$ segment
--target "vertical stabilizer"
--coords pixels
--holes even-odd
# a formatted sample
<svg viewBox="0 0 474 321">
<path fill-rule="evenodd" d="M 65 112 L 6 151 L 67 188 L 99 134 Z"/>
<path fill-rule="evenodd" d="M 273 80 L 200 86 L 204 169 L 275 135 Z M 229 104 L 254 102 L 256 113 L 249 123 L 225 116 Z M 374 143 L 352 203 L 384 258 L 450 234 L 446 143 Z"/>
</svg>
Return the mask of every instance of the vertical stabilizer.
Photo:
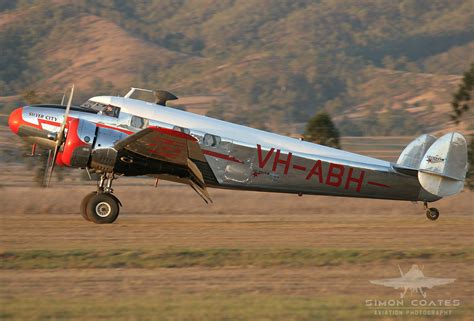
<svg viewBox="0 0 474 321">
<path fill-rule="evenodd" d="M 398 268 L 400 272 L 402 278 L 404 275 L 404 274 L 399 264 L 398 267 Z"/>
<path fill-rule="evenodd" d="M 436 141 L 436 136 L 425 134 L 418 137 L 406 146 L 400 155 L 397 161 L 397 166 L 403 168 L 418 170 L 423 157 L 432 144 Z"/>
<path fill-rule="evenodd" d="M 431 193 L 441 197 L 453 195 L 461 191 L 463 187 L 468 165 L 467 158 L 467 143 L 465 138 L 460 133 L 452 132 L 443 136 L 434 142 L 424 155 L 419 167 L 418 178 L 420 183 L 425 190 Z"/>
</svg>

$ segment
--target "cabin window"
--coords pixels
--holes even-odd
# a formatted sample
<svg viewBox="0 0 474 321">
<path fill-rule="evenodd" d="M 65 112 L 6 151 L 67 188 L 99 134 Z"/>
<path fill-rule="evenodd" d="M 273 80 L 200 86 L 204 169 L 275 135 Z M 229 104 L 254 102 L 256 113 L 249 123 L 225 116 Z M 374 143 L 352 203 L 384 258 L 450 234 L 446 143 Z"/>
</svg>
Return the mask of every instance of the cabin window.
<svg viewBox="0 0 474 321">
<path fill-rule="evenodd" d="M 147 127 L 148 125 L 148 119 L 143 118 L 138 116 L 132 116 L 130 124 L 133 127 L 142 129 Z"/>
<path fill-rule="evenodd" d="M 184 128 L 179 126 L 175 126 L 174 125 L 173 130 L 179 131 L 181 132 L 189 135 L 190 134 L 190 130 L 188 128 Z"/>
<path fill-rule="evenodd" d="M 204 145 L 213 147 L 217 147 L 220 143 L 221 142 L 221 138 L 218 136 L 209 134 L 205 134 L 203 140 Z"/>
</svg>

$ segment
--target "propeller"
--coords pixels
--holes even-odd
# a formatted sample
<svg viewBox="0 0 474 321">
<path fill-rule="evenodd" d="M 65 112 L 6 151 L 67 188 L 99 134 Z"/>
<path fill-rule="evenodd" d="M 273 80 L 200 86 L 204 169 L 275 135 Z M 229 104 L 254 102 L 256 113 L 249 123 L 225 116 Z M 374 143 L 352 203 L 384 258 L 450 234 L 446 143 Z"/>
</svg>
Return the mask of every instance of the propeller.
<svg viewBox="0 0 474 321">
<path fill-rule="evenodd" d="M 66 95 L 66 91 L 64 91 L 61 101 L 61 105 L 64 105 Z"/>
<path fill-rule="evenodd" d="M 73 83 L 69 97 L 68 103 L 65 111 L 63 121 L 57 134 L 55 138 L 55 145 L 54 149 L 49 151 L 49 154 L 45 174 L 45 179 L 44 183 L 45 187 L 49 187 L 56 162 L 59 150 L 63 142 L 65 135 L 65 129 L 67 122 L 68 117 L 72 102 L 74 91 L 74 85 Z"/>
</svg>

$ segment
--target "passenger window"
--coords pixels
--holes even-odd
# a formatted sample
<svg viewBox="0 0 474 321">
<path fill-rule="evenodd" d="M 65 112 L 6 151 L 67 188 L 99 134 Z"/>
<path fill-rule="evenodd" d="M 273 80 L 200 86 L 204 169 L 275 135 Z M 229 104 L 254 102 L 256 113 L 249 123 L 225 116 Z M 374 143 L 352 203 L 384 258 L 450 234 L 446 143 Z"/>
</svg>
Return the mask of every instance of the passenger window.
<svg viewBox="0 0 474 321">
<path fill-rule="evenodd" d="M 219 145 L 221 141 L 221 138 L 218 136 L 213 135 L 209 134 L 205 134 L 203 140 L 204 145 L 208 146 L 215 147 Z"/>
<path fill-rule="evenodd" d="M 173 130 L 179 131 L 181 132 L 189 135 L 190 134 L 190 130 L 188 128 L 184 128 L 179 126 L 175 126 L 174 125 Z"/>
<path fill-rule="evenodd" d="M 139 128 L 141 128 L 142 129 L 147 127 L 148 125 L 148 119 L 145 119 L 141 117 L 137 116 L 132 116 L 131 121 L 130 123 L 132 127 Z"/>
</svg>

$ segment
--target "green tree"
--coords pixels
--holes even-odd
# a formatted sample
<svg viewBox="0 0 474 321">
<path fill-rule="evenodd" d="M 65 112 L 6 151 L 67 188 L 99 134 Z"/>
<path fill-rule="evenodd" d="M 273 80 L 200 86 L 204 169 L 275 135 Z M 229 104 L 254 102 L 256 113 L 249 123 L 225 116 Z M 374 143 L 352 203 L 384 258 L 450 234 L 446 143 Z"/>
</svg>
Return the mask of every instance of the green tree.
<svg viewBox="0 0 474 321">
<path fill-rule="evenodd" d="M 451 116 L 454 121 L 458 124 L 463 113 L 467 112 L 468 110 L 472 109 L 473 102 L 472 98 L 474 91 L 474 61 L 471 65 L 469 70 L 464 73 L 463 79 L 458 89 L 458 91 L 453 94 L 453 100 L 451 104 L 454 112 Z"/>
<path fill-rule="evenodd" d="M 465 72 L 463 78 L 462 82 L 459 87 L 457 92 L 453 94 L 453 98 L 452 105 L 454 113 L 450 116 L 457 124 L 461 122 L 461 116 L 466 112 L 471 109 L 472 110 L 473 99 L 474 85 L 474 63 L 472 63 L 469 70 Z M 466 184 L 470 189 L 474 189 L 474 135 L 469 135 L 470 142 L 468 148 L 468 160 L 469 166 L 466 178 Z"/>
<path fill-rule="evenodd" d="M 468 146 L 468 160 L 469 166 L 466 179 L 466 185 L 470 188 L 468 189 L 474 190 L 474 135 L 470 135 L 470 142 Z"/>
<path fill-rule="evenodd" d="M 304 139 L 319 144 L 336 148 L 340 148 L 339 132 L 333 122 L 330 116 L 327 112 L 321 111 L 309 120 L 305 128 Z"/>
</svg>

